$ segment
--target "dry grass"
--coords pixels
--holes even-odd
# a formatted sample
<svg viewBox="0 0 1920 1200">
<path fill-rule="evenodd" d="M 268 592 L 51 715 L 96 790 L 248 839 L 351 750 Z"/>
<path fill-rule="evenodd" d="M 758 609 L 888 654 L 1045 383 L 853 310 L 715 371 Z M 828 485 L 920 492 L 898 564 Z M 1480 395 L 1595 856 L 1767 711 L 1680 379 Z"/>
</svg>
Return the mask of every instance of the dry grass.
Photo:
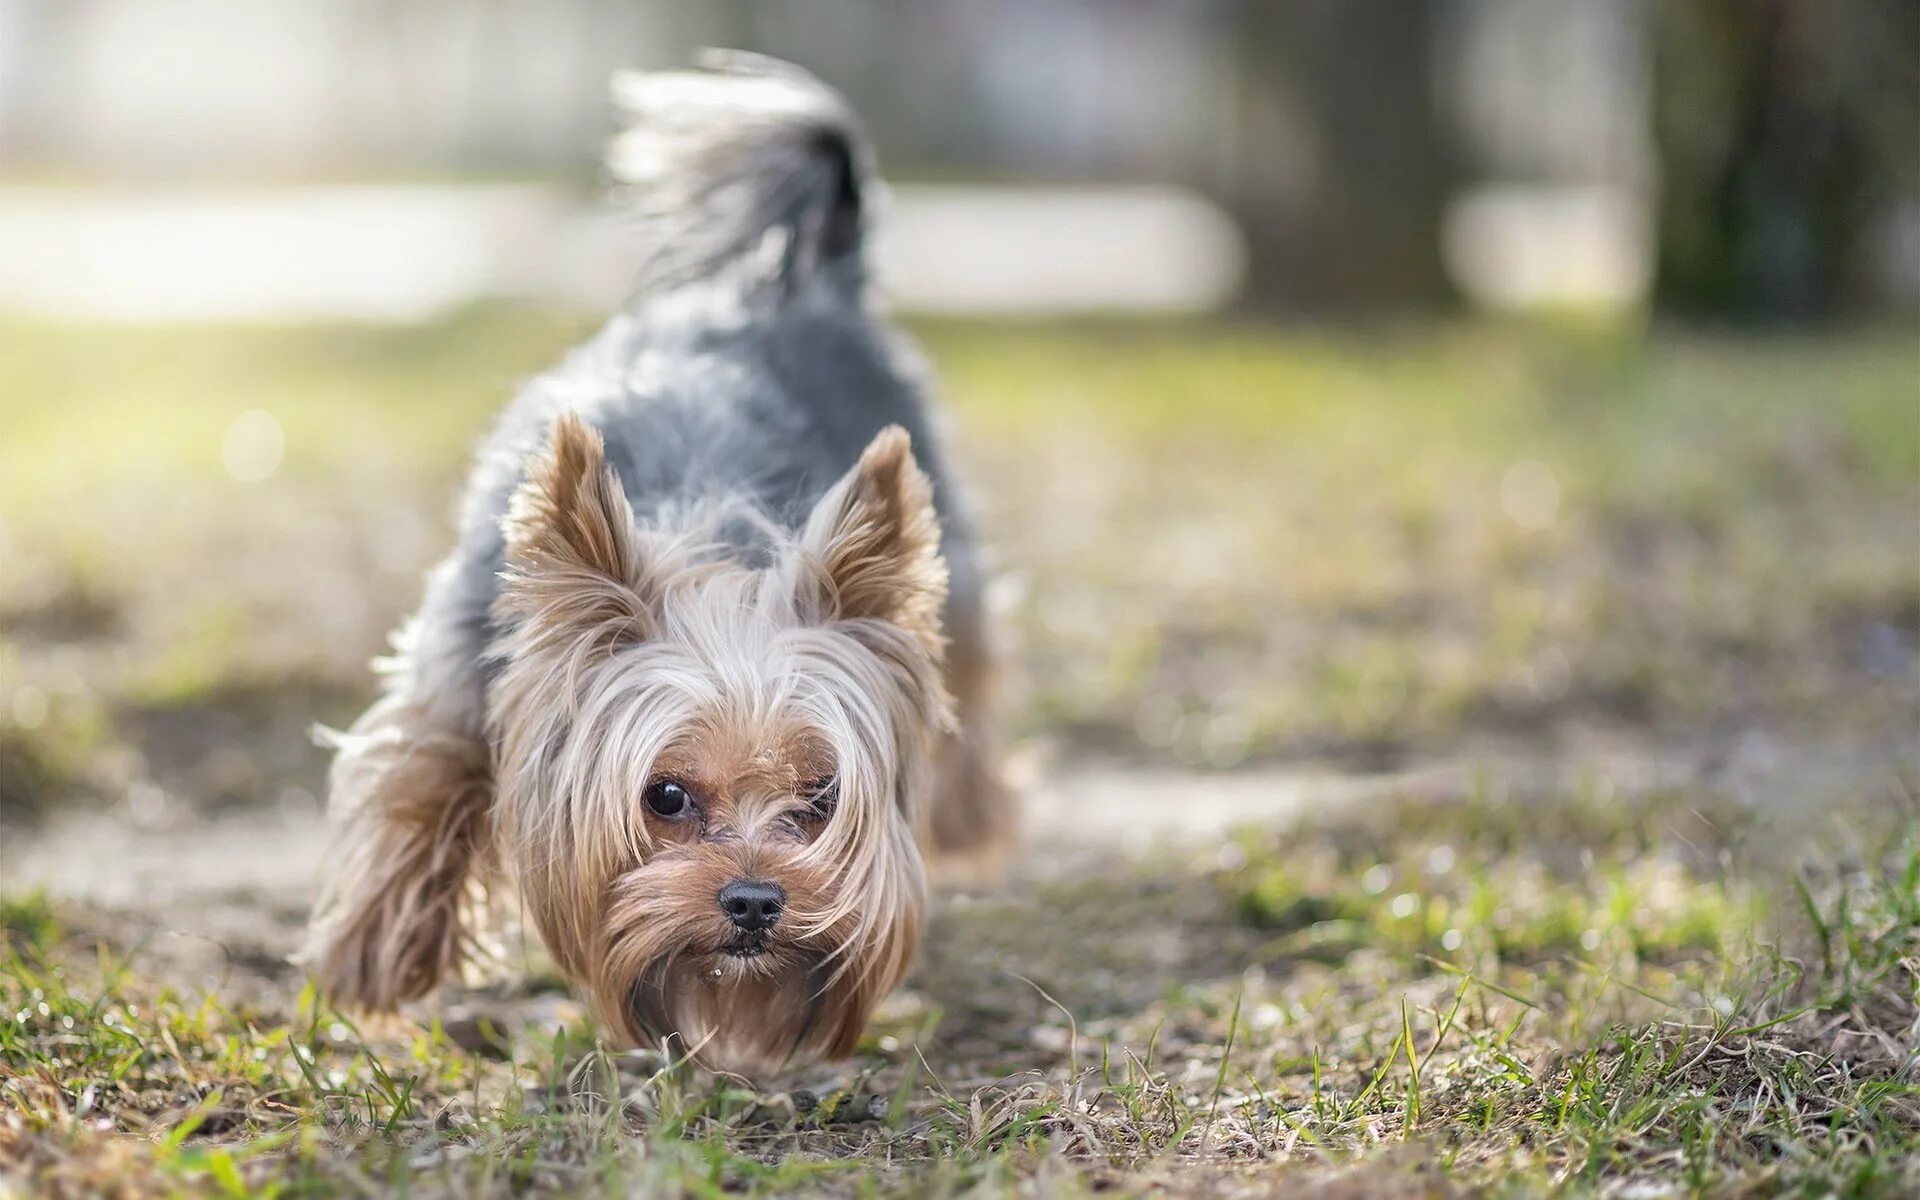
<svg viewBox="0 0 1920 1200">
<path fill-rule="evenodd" d="M 168 989 L 169 962 L 150 939 L 166 922 L 13 902 L 4 914 L 10 951 L 0 961 L 1 1170 L 38 1192 L 360 1193 L 403 1180 L 413 1195 L 596 1191 L 956 1195 L 977 1190 L 1263 1192 L 1279 1181 L 1343 1184 L 1367 1195 L 1443 1195 L 1484 1189 L 1600 1196 L 1636 1180 L 1656 1194 L 1902 1196 L 1920 1184 L 1920 813 L 1911 802 L 1847 833 L 1849 851 L 1796 855 L 1801 874 L 1783 874 L 1772 837 L 1783 818 L 1693 797 L 1658 795 L 1599 804 L 1560 797 L 1404 801 L 1284 834 L 1252 832 L 1202 860 L 1085 862 L 942 905 L 922 968 L 877 1024 L 854 1063 L 764 1093 L 598 1047 L 573 1004 L 536 980 L 453 996 L 450 1023 L 364 1032 L 316 1006 L 265 947 L 238 947 L 217 993 Z M 1781 878 L 1798 878 L 1804 901 L 1769 890 Z"/>
</svg>

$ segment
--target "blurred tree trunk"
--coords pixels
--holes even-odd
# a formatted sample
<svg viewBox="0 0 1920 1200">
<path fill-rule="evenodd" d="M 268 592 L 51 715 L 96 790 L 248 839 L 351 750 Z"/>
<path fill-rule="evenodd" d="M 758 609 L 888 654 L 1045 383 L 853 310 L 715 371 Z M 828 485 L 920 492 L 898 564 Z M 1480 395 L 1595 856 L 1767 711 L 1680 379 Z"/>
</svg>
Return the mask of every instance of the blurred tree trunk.
<svg viewBox="0 0 1920 1200">
<path fill-rule="evenodd" d="M 1915 72 L 1920 70 L 1920 3 L 1910 0 L 1653 0 L 1654 131 L 1661 178 L 1656 303 L 1682 313 L 1754 320 L 1806 320 L 1831 315 L 1870 299 L 1866 238 L 1872 220 L 1899 191 L 1910 189 L 1920 136 L 1915 120 Z"/>
<path fill-rule="evenodd" d="M 1255 305 L 1313 310 L 1352 310 L 1435 306 L 1452 298 L 1440 255 L 1440 218 L 1455 181 L 1455 160 L 1443 128 L 1434 79 L 1435 37 L 1442 0 L 1237 0 L 1226 29 L 1237 68 L 1233 123 L 1221 191 L 1247 235 L 1251 252 L 1249 298 Z"/>
</svg>

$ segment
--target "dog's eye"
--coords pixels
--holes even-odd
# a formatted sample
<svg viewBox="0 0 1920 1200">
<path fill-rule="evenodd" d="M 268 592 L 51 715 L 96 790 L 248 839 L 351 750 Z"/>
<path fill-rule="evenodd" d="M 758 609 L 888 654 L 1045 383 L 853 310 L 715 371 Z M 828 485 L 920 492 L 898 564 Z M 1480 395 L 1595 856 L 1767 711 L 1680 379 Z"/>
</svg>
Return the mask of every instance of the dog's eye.
<svg viewBox="0 0 1920 1200">
<path fill-rule="evenodd" d="M 670 818 L 681 815 L 690 805 L 691 797 L 686 787 L 678 781 L 670 779 L 660 779 L 649 783 L 645 789 L 644 798 L 648 808 L 658 816 Z"/>
<path fill-rule="evenodd" d="M 809 799 L 810 807 L 809 815 L 812 819 L 823 820 L 831 815 L 837 803 L 838 797 L 838 781 L 836 777 L 827 777 L 809 781 L 802 786 L 801 794 Z"/>
</svg>

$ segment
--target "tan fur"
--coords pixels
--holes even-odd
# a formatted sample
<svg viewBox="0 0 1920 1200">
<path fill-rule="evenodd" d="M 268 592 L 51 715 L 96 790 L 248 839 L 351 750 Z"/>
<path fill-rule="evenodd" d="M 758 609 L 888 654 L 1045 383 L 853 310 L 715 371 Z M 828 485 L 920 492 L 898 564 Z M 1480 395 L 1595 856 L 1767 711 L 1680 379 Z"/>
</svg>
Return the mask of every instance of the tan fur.
<svg viewBox="0 0 1920 1200">
<path fill-rule="evenodd" d="M 602 438 L 570 411 L 555 420 L 546 454 L 531 464 L 526 482 L 514 495 L 503 524 L 509 570 L 503 581 L 501 610 L 517 616 L 541 616 L 554 629 L 589 629 L 612 640 L 634 640 L 648 635 L 648 601 L 640 592 L 643 582 L 631 511 L 613 471 L 605 465 Z"/>
<path fill-rule="evenodd" d="M 338 830 L 303 956 L 323 993 L 342 1006 L 381 1013 L 423 995 L 471 958 L 493 863 L 491 770 L 485 744 L 436 727 L 424 709 L 398 694 L 386 697 L 334 742 L 339 747 L 330 778 Z"/>
<path fill-rule="evenodd" d="M 925 884 L 915 830 L 923 823 L 932 740 L 950 710 L 938 660 L 945 577 L 929 489 L 900 430 L 886 431 L 820 503 L 803 531 L 769 569 L 747 569 L 705 552 L 696 527 L 638 529 L 590 429 L 563 416 L 512 505 L 498 611 L 511 628 L 497 646 L 504 663 L 491 691 L 488 724 L 498 760 L 498 828 L 527 910 L 560 968 L 588 991 L 604 1023 L 635 1042 L 673 1037 L 713 1065 L 752 1070 L 849 1048 L 872 1008 L 906 971 L 921 917 Z M 722 954 L 730 930 L 714 896 L 730 879 L 777 881 L 790 896 L 777 943 L 756 959 Z M 700 820 L 669 822 L 647 812 L 642 801 L 648 781 L 669 776 L 697 790 Z M 839 805 L 830 820 L 808 826 L 799 784 L 824 772 L 838 779 Z"/>
<path fill-rule="evenodd" d="M 983 622 L 976 618 L 959 620 L 953 624 L 945 663 L 947 687 L 953 699 L 955 717 L 952 729 L 941 737 L 934 758 L 934 798 L 930 806 L 929 845 L 938 865 L 950 876 L 989 873 L 1017 837 L 1015 805 L 1000 772 L 1000 754 L 995 726 L 994 661 Z"/>
<path fill-rule="evenodd" d="M 929 482 L 913 460 L 908 433 L 898 426 L 888 426 L 874 438 L 847 479 L 821 499 L 801 540 L 813 550 L 812 581 L 819 590 L 810 599 L 819 612 L 845 619 L 884 620 L 917 636 L 934 662 L 942 657 L 941 609 L 947 594 L 947 569 L 938 552 L 940 532 Z"/>
</svg>

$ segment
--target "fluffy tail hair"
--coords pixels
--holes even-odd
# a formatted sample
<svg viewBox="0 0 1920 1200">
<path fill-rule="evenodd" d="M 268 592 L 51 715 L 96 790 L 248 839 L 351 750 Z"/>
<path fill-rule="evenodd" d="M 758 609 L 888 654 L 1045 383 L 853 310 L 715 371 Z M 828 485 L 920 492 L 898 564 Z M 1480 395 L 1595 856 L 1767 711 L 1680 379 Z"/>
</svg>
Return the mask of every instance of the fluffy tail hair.
<svg viewBox="0 0 1920 1200">
<path fill-rule="evenodd" d="M 707 50 L 698 59 L 700 70 L 664 73 L 623 72 L 613 78 L 614 99 L 629 121 L 608 149 L 609 170 L 631 195 L 645 248 L 637 287 L 642 296 L 695 280 L 736 272 L 745 283 L 772 283 L 780 294 L 790 293 L 816 277 L 855 289 L 861 284 L 865 213 L 874 188 L 871 151 L 855 117 L 837 94 L 799 67 L 775 59 L 736 51 Z"/>
</svg>

